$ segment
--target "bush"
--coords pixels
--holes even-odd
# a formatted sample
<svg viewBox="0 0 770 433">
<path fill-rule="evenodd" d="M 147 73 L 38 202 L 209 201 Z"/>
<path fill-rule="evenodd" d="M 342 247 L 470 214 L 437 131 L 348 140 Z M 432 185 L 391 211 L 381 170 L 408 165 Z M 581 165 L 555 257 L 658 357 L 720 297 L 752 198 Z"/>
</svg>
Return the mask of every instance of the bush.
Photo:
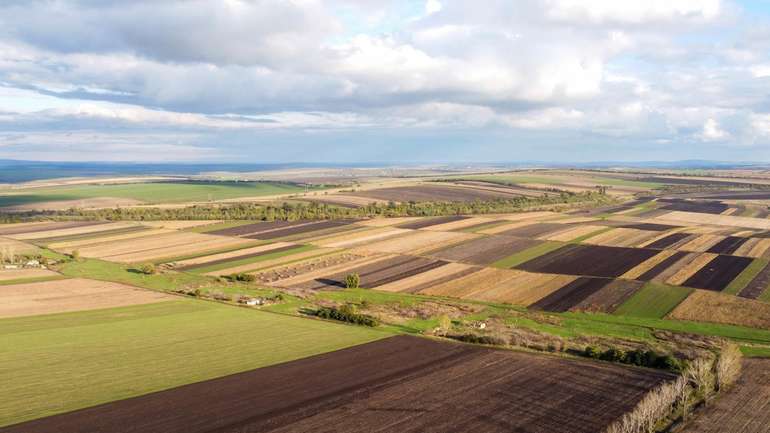
<svg viewBox="0 0 770 433">
<path fill-rule="evenodd" d="M 601 354 L 600 359 L 603 360 L 613 362 L 624 362 L 626 358 L 624 351 L 614 348 L 610 348 Z"/>
<path fill-rule="evenodd" d="M 246 282 L 248 282 L 247 283 L 256 281 L 256 276 L 250 274 L 242 273 L 237 273 L 225 277 L 231 281 Z"/>
<path fill-rule="evenodd" d="M 71 252 L 70 256 L 73 260 L 78 261 L 79 261 L 81 257 L 80 254 L 79 250 L 76 249 Z"/>
<path fill-rule="evenodd" d="M 588 346 L 584 349 L 583 354 L 583 356 L 590 358 L 598 359 L 600 357 L 601 353 L 599 349 L 594 346 Z"/>
<path fill-rule="evenodd" d="M 450 335 L 449 338 L 455 339 L 463 342 L 475 344 L 494 345 L 505 345 L 505 343 L 502 339 L 487 335 L 481 335 L 469 333 L 468 334 Z"/>
<path fill-rule="evenodd" d="M 315 311 L 315 315 L 320 318 L 336 320 L 349 323 L 366 326 L 375 327 L 380 323 L 376 319 L 370 316 L 355 313 L 355 308 L 348 304 L 339 309 L 331 307 L 322 307 Z"/>
<path fill-rule="evenodd" d="M 360 282 L 360 278 L 359 274 L 355 273 L 351 273 L 346 276 L 345 280 L 345 284 L 346 288 L 353 289 L 359 288 Z"/>
<path fill-rule="evenodd" d="M 155 265 L 151 263 L 146 263 L 142 265 L 141 265 L 140 269 L 139 269 L 141 273 L 148 275 L 151 275 L 156 274 L 157 270 Z"/>
</svg>

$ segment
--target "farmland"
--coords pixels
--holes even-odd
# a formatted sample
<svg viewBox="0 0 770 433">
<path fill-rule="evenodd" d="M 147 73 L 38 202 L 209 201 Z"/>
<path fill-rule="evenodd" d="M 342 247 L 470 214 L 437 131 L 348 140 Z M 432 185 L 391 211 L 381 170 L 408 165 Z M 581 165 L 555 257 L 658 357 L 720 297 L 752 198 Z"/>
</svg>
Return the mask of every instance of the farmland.
<svg viewBox="0 0 770 433">
<path fill-rule="evenodd" d="M 409 337 L 394 337 L 388 339 L 302 360 L 225 377 L 8 428 L 7 432 L 37 431 L 42 433 L 57 431 L 63 427 L 72 433 L 91 431 L 116 431 L 128 423 L 144 432 L 183 432 L 236 431 L 269 432 L 312 431 L 333 424 L 336 431 L 350 432 L 387 427 L 388 431 L 435 432 L 480 430 L 492 432 L 520 431 L 527 433 L 590 433 L 599 431 L 634 406 L 647 390 L 670 377 L 664 373 L 444 343 Z M 469 400 L 486 402 L 458 412 Z"/>
</svg>

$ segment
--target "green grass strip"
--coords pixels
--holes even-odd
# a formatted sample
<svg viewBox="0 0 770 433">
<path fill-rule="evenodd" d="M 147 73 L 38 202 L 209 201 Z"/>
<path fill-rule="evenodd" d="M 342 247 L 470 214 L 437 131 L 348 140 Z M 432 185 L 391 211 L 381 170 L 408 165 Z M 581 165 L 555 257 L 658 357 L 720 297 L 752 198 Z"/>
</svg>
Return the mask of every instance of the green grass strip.
<svg viewBox="0 0 770 433">
<path fill-rule="evenodd" d="M 493 267 L 508 269 L 519 265 L 526 262 L 555 250 L 565 245 L 563 242 L 547 241 L 542 244 L 526 249 L 498 261 L 492 264 Z"/>
<path fill-rule="evenodd" d="M 748 357 L 765 358 L 770 358 L 770 347 L 766 347 L 748 346 L 744 345 L 739 347 L 744 356 Z"/>
<path fill-rule="evenodd" d="M 254 243 L 245 244 L 204 251 L 186 255 L 162 258 L 153 261 L 154 264 L 160 264 L 192 259 L 217 254 L 230 252 L 253 247 L 269 243 L 266 241 L 254 241 Z"/>
<path fill-rule="evenodd" d="M 735 295 L 745 288 L 756 276 L 763 269 L 768 265 L 768 260 L 759 258 L 754 260 L 723 290 L 723 293 Z"/>
<path fill-rule="evenodd" d="M 311 250 L 318 248 L 316 245 L 300 245 L 295 248 L 287 250 L 251 257 L 235 260 L 225 262 L 212 265 L 199 267 L 188 270 L 188 272 L 199 274 L 207 273 L 250 264 L 278 258 Z"/>
<path fill-rule="evenodd" d="M 0 286 L 8 285 L 23 284 L 51 281 L 69 279 L 69 277 L 61 275 L 50 275 L 48 276 L 22 278 L 9 280 L 0 281 Z"/>
<path fill-rule="evenodd" d="M 770 302 L 770 287 L 769 287 L 764 290 L 764 291 L 757 299 L 761 301 L 768 302 Z"/>
<path fill-rule="evenodd" d="M 615 227 L 606 227 L 584 235 L 571 240 L 569 243 L 573 243 L 574 244 L 582 242 L 588 239 L 598 235 L 609 231 L 615 229 Z"/>
<path fill-rule="evenodd" d="M 629 299 L 618 308 L 614 314 L 650 318 L 662 318 L 667 314 L 692 293 L 694 289 L 655 283 L 647 283 Z"/>
</svg>

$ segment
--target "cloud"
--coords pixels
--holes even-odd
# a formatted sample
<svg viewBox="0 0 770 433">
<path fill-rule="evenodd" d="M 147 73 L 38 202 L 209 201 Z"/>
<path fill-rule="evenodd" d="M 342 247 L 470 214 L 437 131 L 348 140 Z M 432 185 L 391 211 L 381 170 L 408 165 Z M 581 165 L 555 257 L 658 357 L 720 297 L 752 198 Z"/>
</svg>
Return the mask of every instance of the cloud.
<svg viewBox="0 0 770 433">
<path fill-rule="evenodd" d="M 723 130 L 715 119 L 709 117 L 704 124 L 700 136 L 701 139 L 705 141 L 718 141 L 723 140 L 729 137 L 729 133 Z"/>
</svg>

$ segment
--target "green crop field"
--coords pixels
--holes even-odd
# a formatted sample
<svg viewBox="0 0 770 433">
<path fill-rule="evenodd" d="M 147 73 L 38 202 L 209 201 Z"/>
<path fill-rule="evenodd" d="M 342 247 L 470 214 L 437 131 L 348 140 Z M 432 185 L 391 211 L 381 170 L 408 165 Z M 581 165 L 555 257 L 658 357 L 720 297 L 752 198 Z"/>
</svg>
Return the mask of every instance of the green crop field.
<svg viewBox="0 0 770 433">
<path fill-rule="evenodd" d="M 493 263 L 491 266 L 499 268 L 508 269 L 514 267 L 555 250 L 565 245 L 563 242 L 547 241 L 543 243 L 519 252 Z"/>
<path fill-rule="evenodd" d="M 180 182 L 176 183 L 144 183 L 113 185 L 89 185 L 32 189 L 16 194 L 0 195 L 0 206 L 11 206 L 53 201 L 61 201 L 103 197 L 122 198 L 133 199 L 148 203 L 167 203 L 201 201 L 229 199 L 244 197 L 295 193 L 304 191 L 303 187 L 290 184 L 259 182 Z"/>
<path fill-rule="evenodd" d="M 83 312 L 5 319 L 0 319 L 0 364 L 3 378 L 0 396 L 0 426 L 157 391 L 343 348 L 386 337 L 392 334 L 367 328 L 337 324 L 192 300 L 179 300 L 146 305 Z"/>
<path fill-rule="evenodd" d="M 643 288 L 636 293 L 615 311 L 614 314 L 650 318 L 662 318 L 672 310 L 688 296 L 692 293 L 693 289 L 683 287 L 652 283 L 647 283 Z"/>
</svg>

